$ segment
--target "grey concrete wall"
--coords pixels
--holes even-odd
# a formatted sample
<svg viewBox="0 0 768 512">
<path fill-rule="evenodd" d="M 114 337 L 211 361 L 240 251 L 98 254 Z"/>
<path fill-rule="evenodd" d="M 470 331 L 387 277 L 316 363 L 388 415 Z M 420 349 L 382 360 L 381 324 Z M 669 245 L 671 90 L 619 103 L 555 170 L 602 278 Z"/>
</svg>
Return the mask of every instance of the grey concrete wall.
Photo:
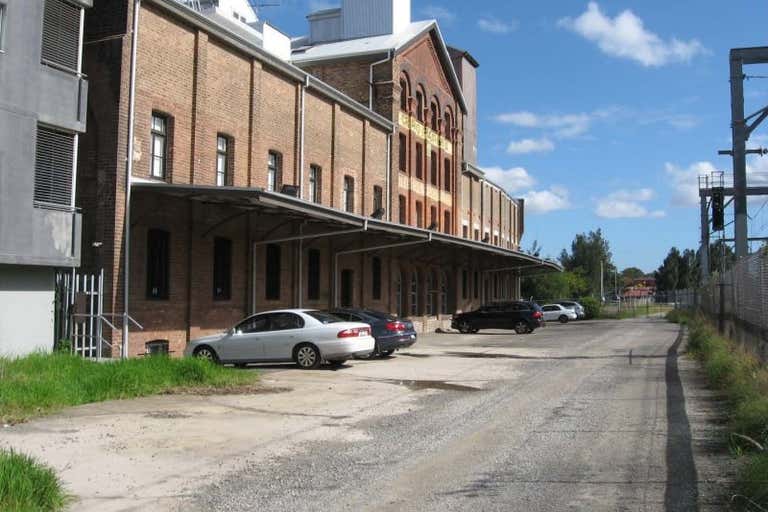
<svg viewBox="0 0 768 512">
<path fill-rule="evenodd" d="M 13 265 L 0 265 L 0 356 L 7 357 L 21 356 L 36 351 L 51 351 L 53 347 L 54 317 L 54 274 L 52 269 L 44 267 L 32 267 Z"/>
<path fill-rule="evenodd" d="M 79 266 L 80 217 L 71 212 L 48 210 L 34 207 L 33 201 L 36 135 L 38 122 L 73 132 L 83 132 L 86 127 L 87 82 L 76 74 L 41 64 L 41 37 L 44 0 L 5 0 L 7 7 L 3 50 L 0 54 L 0 263 L 11 263 L 35 265 Z"/>
</svg>

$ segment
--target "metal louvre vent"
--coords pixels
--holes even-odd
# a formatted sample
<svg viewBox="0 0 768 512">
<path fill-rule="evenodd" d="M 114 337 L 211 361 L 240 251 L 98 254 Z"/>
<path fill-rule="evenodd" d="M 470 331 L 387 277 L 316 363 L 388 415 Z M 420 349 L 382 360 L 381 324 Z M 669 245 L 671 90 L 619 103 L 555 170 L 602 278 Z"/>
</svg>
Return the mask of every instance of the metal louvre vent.
<svg viewBox="0 0 768 512">
<path fill-rule="evenodd" d="M 57 65 L 73 71 L 78 71 L 78 61 L 80 30 L 81 8 L 62 0 L 45 0 L 42 40 L 42 60 L 46 63 Z"/>
<path fill-rule="evenodd" d="M 60 132 L 45 127 L 38 127 L 37 136 L 35 173 L 34 188 L 34 202 L 44 203 L 70 207 L 72 203 L 72 187 L 74 148 L 74 135 Z"/>
</svg>

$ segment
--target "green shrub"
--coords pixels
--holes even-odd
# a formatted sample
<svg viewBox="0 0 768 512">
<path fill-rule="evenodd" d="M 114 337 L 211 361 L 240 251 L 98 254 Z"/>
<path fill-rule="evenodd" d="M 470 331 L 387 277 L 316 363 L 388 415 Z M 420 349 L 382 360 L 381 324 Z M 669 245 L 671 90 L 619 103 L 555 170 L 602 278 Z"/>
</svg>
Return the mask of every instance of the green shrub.
<svg viewBox="0 0 768 512">
<path fill-rule="evenodd" d="M 60 482 L 53 470 L 39 463 L 31 457 L 12 451 L 0 450 L 0 510 L 7 512 L 46 511 L 58 511 L 64 508 L 68 500 Z"/>
<path fill-rule="evenodd" d="M 738 478 L 738 492 L 747 497 L 753 502 L 764 508 L 768 506 L 768 451 L 747 456 L 745 462 L 741 467 Z"/>
<path fill-rule="evenodd" d="M 584 307 L 586 319 L 590 319 L 599 318 L 601 309 L 601 304 L 599 300 L 595 298 L 591 297 L 586 297 L 579 300 L 580 304 Z"/>
<path fill-rule="evenodd" d="M 673 323 L 684 324 L 688 323 L 689 314 L 688 312 L 680 309 L 671 309 L 665 316 L 666 320 Z"/>
</svg>

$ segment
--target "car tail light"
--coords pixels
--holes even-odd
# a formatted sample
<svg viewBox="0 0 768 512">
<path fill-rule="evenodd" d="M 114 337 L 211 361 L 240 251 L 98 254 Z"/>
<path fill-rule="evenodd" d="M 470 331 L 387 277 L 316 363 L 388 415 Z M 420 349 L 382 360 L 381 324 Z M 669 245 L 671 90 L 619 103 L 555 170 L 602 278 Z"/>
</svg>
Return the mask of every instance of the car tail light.
<svg viewBox="0 0 768 512">
<path fill-rule="evenodd" d="M 343 330 L 339 332 L 337 336 L 338 338 L 361 337 L 370 335 L 370 328 L 366 327 L 360 328 L 352 328 Z"/>
<path fill-rule="evenodd" d="M 538 311 L 535 311 L 532 316 L 535 319 L 539 319 L 543 317 L 543 316 L 542 312 Z"/>
<path fill-rule="evenodd" d="M 406 327 L 404 323 L 399 321 L 391 321 L 393 322 L 388 322 L 385 327 L 386 330 L 390 332 L 398 332 L 405 331 Z"/>
</svg>

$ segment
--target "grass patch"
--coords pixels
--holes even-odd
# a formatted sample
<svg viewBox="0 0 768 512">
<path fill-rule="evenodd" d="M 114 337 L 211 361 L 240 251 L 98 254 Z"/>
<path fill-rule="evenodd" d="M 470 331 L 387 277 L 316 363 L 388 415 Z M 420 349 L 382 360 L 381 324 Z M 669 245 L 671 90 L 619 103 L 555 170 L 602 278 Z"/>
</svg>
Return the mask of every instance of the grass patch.
<svg viewBox="0 0 768 512">
<path fill-rule="evenodd" d="M 666 317 L 672 321 L 688 323 L 690 329 L 688 349 L 701 363 L 712 385 L 723 392 L 728 402 L 730 410 L 729 429 L 731 434 L 730 439 L 731 451 L 740 459 L 741 465 L 737 485 L 739 492 L 761 507 L 768 508 L 768 369 L 753 356 L 740 348 L 732 341 L 717 334 L 704 318 L 684 313 L 670 314 Z"/>
<path fill-rule="evenodd" d="M 602 308 L 599 317 L 603 319 L 625 319 L 636 318 L 654 315 L 665 314 L 671 311 L 671 306 L 664 304 L 654 304 L 643 305 L 632 307 L 626 305 L 622 305 L 620 310 L 618 305 L 611 304 Z"/>
<path fill-rule="evenodd" d="M 6 512 L 51 511 L 62 510 L 68 502 L 68 498 L 58 478 L 52 469 L 41 464 L 31 457 L 12 451 L 0 450 L 0 509 Z"/>
<path fill-rule="evenodd" d="M 65 353 L 35 354 L 15 359 L 0 358 L 0 422 L 16 423 L 32 417 L 52 413 L 65 407 L 114 399 L 124 399 L 183 390 L 198 389 L 202 391 L 213 389 L 229 390 L 254 383 L 257 377 L 255 372 L 245 372 L 222 367 L 203 360 L 189 358 L 147 357 L 98 363 Z"/>
</svg>

